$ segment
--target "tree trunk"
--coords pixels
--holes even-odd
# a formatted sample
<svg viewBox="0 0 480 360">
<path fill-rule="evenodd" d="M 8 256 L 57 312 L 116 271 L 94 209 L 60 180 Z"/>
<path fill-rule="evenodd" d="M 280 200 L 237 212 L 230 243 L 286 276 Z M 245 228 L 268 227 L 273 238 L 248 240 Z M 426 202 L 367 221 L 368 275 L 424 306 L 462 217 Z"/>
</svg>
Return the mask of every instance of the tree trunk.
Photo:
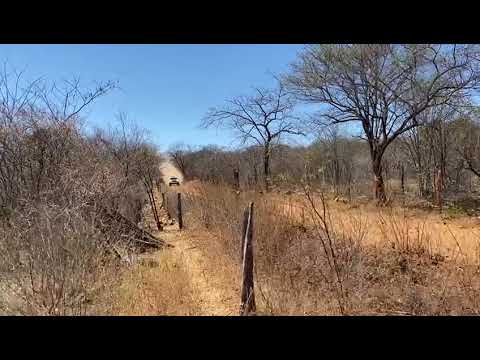
<svg viewBox="0 0 480 360">
<path fill-rule="evenodd" d="M 374 189 L 375 199 L 379 202 L 377 203 L 382 204 L 386 202 L 386 198 L 385 189 L 382 171 L 381 158 L 374 158 L 372 162 L 373 163 L 374 183 Z"/>
<path fill-rule="evenodd" d="M 426 169 L 424 181 L 424 195 L 425 197 L 429 197 L 431 193 L 431 174 L 429 169 Z"/>
<path fill-rule="evenodd" d="M 439 206 L 440 210 L 442 209 L 443 201 L 442 192 L 443 194 L 444 179 L 444 175 L 442 169 L 439 169 L 436 176 L 435 183 L 435 201 L 437 206 Z"/>
<path fill-rule="evenodd" d="M 423 198 L 425 195 L 424 178 L 423 173 L 422 175 L 421 171 L 418 171 L 417 174 L 418 193 L 421 198 Z"/>
<path fill-rule="evenodd" d="M 402 164 L 400 165 L 401 179 L 401 189 L 402 193 L 405 193 L 405 178 L 404 165 Z"/>
<path fill-rule="evenodd" d="M 265 188 L 266 192 L 268 192 L 270 188 L 270 150 L 269 145 L 267 145 L 264 150 L 264 170 L 265 184 Z"/>
<path fill-rule="evenodd" d="M 335 196 L 338 196 L 340 192 L 339 190 L 340 182 L 340 174 L 339 163 L 337 159 L 335 159 L 334 162 L 334 185 L 334 190 Z"/>
<path fill-rule="evenodd" d="M 240 184 L 239 175 L 239 171 L 236 167 L 233 171 L 234 181 L 234 187 L 236 191 L 240 190 Z"/>
</svg>

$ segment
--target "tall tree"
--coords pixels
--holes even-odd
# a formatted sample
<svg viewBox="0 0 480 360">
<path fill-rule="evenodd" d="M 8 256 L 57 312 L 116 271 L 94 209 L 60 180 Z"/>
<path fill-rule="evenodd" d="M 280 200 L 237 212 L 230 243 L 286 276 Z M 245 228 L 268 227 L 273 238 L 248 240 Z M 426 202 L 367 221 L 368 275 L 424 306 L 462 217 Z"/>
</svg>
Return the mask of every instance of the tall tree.
<svg viewBox="0 0 480 360">
<path fill-rule="evenodd" d="M 455 120 L 462 114 L 466 104 L 459 103 L 453 104 L 435 106 L 423 112 L 421 116 L 421 126 L 411 129 L 400 137 L 401 148 L 409 155 L 410 160 L 416 171 L 419 190 L 421 196 L 429 195 L 430 191 L 428 187 L 431 183 L 432 177 L 436 182 L 438 177 L 447 180 L 449 174 L 447 167 L 451 162 L 449 158 L 452 154 L 451 150 L 456 139 L 454 128 Z M 436 195 L 445 189 L 438 189 L 434 187 L 432 190 Z"/>
<path fill-rule="evenodd" d="M 468 97 L 477 86 L 479 79 L 479 48 L 475 45 L 431 45 L 427 44 L 413 45 L 371 44 L 358 45 L 341 44 L 337 45 L 317 45 L 307 46 L 292 67 L 292 72 L 285 77 L 285 83 L 298 98 L 306 102 L 322 104 L 325 108 L 315 122 L 320 125 L 352 122 L 360 125 L 363 133 L 362 138 L 368 142 L 374 179 L 375 198 L 384 203 L 386 199 L 383 177 L 382 158 L 388 146 L 400 135 L 419 125 L 422 113 L 435 106 L 449 103 L 459 97 Z"/>
<path fill-rule="evenodd" d="M 270 185 L 270 160 L 273 147 L 281 141 L 285 136 L 292 135 L 304 135 L 300 128 L 299 119 L 294 113 L 294 109 L 295 103 L 293 99 L 285 90 L 281 83 L 274 90 L 258 88 L 254 88 L 254 94 L 249 96 L 239 96 L 227 101 L 226 105 L 220 108 L 212 108 L 202 120 L 202 127 L 219 126 L 233 130 L 242 144 L 252 143 L 257 144 L 263 149 L 263 164 L 265 188 L 268 192 Z"/>
</svg>

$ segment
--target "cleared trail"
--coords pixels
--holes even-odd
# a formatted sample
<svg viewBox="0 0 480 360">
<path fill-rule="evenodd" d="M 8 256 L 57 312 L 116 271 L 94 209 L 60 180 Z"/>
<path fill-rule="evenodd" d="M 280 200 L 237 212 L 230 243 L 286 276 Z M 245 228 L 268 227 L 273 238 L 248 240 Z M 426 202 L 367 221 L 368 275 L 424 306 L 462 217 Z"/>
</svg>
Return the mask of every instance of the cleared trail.
<svg viewBox="0 0 480 360">
<path fill-rule="evenodd" d="M 190 240 L 188 231 L 179 232 L 176 224 L 169 229 L 167 228 L 163 233 L 164 239 L 175 247 L 164 251 L 170 251 L 176 257 L 182 258 L 185 269 L 189 275 L 192 288 L 201 307 L 202 311 L 202 315 L 222 316 L 237 315 L 238 309 L 238 295 L 229 288 L 229 284 L 222 284 L 222 278 L 218 277 L 218 273 L 213 271 L 208 265 L 208 259 L 196 244 Z"/>
<path fill-rule="evenodd" d="M 185 268 L 184 270 L 188 273 L 191 287 L 197 301 L 200 305 L 201 311 L 199 315 L 222 316 L 237 315 L 239 307 L 239 294 L 232 284 L 225 282 L 225 278 L 221 276 L 216 268 L 209 263 L 209 259 L 203 252 L 199 243 L 194 241 L 195 235 L 192 230 L 186 229 L 180 231 L 177 224 L 165 226 L 163 231 L 153 230 L 155 227 L 153 216 L 149 207 L 145 214 L 145 220 L 147 227 L 149 227 L 154 235 L 166 241 L 174 247 L 161 250 L 147 256 L 155 258 L 159 256 L 160 252 L 167 251 L 175 258 L 181 259 L 181 263 Z M 170 176 L 177 176 L 183 184 L 183 177 L 180 171 L 174 166 L 169 161 L 160 166 L 164 177 L 167 182 Z M 161 205 L 161 194 L 155 193 L 157 203 Z M 182 191 L 181 185 L 175 191 Z M 166 217 L 166 213 L 162 210 L 162 215 Z"/>
<path fill-rule="evenodd" d="M 180 170 L 179 171 L 172 162 L 168 159 L 161 164 L 159 168 L 163 176 L 162 177 L 165 184 L 168 184 L 170 176 L 171 177 L 177 177 L 179 180 L 182 184 L 184 180 L 183 175 Z"/>
</svg>

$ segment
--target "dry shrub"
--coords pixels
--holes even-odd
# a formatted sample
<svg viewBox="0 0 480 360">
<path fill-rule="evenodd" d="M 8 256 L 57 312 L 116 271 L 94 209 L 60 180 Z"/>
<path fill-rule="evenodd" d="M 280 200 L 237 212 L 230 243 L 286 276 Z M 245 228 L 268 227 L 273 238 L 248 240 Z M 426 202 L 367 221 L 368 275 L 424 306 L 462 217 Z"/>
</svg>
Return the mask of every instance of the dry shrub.
<svg viewBox="0 0 480 360">
<path fill-rule="evenodd" d="M 401 213 L 394 211 L 392 208 L 378 213 L 378 225 L 382 234 L 383 242 L 391 245 L 393 249 L 398 249 L 400 252 L 408 254 L 425 254 L 428 256 L 434 256 L 439 248 L 433 244 L 430 233 L 427 230 L 427 225 L 426 220 L 420 223 L 412 224 L 404 209 Z"/>
<path fill-rule="evenodd" d="M 78 80 L 66 81 L 60 86 L 43 80 L 26 81 L 20 72 L 5 69 L 0 74 L 0 92 L 4 101 L 0 105 L 0 283 L 2 289 L 8 284 L 16 300 L 16 313 L 58 315 L 79 315 L 87 313 L 87 307 L 99 284 L 105 285 L 106 277 L 114 268 L 111 253 L 117 244 L 131 242 L 131 230 L 114 230 L 117 224 L 107 224 L 108 230 L 100 224 L 105 218 L 94 209 L 106 209 L 110 212 L 119 212 L 135 223 L 141 222 L 140 216 L 147 190 L 151 196 L 154 181 L 158 176 L 158 163 L 160 159 L 140 129 L 129 124 L 124 116 L 120 116 L 120 127 L 109 133 L 100 129 L 90 136 L 82 130 L 83 110 L 98 98 L 115 88 L 115 83 L 107 82 L 85 90 Z"/>
<path fill-rule="evenodd" d="M 427 223 L 414 224 L 404 211 L 396 211 L 388 209 L 378 213 L 378 224 L 383 237 L 382 242 L 376 246 L 364 247 L 362 265 L 356 275 L 359 286 L 358 294 L 365 297 L 369 301 L 359 301 L 357 306 L 359 313 L 369 313 L 413 315 L 441 315 L 474 314 L 478 312 L 478 298 L 480 294 L 480 284 L 478 274 L 478 266 L 470 265 L 465 257 L 459 257 L 463 252 L 457 241 L 457 247 L 449 258 L 441 254 L 439 245 L 435 239 L 435 235 L 429 231 Z"/>
<path fill-rule="evenodd" d="M 338 279 L 334 280 L 336 272 L 341 273 L 341 281 L 347 281 L 349 271 L 353 267 L 358 246 L 363 235 L 361 223 L 358 229 L 352 229 L 358 232 L 357 239 L 339 229 L 331 229 L 330 235 L 335 237 L 334 255 L 343 259 L 337 268 L 330 268 L 325 271 L 324 266 L 330 263 L 333 257 L 330 252 L 326 257 L 319 237 L 325 235 L 325 231 L 314 233 L 313 228 L 307 229 L 296 214 L 285 210 L 284 205 L 265 196 L 251 192 L 238 194 L 227 187 L 205 185 L 198 188 L 188 198 L 188 213 L 189 221 L 208 229 L 218 242 L 226 255 L 239 266 L 241 257 L 241 236 L 243 209 L 249 201 L 254 201 L 255 205 L 254 235 L 255 239 L 254 252 L 255 252 L 257 285 L 264 312 L 274 314 L 283 314 L 314 313 L 319 306 L 327 309 L 331 314 L 339 311 L 338 307 L 340 303 L 340 312 L 344 312 L 343 291 L 338 292 Z M 320 306 L 319 299 L 326 299 Z"/>
<path fill-rule="evenodd" d="M 348 224 L 341 224 L 329 215 L 324 198 L 315 199 L 310 195 L 305 201 L 297 203 L 303 217 L 291 211 L 282 212 L 277 201 L 266 199 L 260 202 L 256 216 L 256 240 L 258 250 L 256 254 L 258 285 L 263 301 L 271 314 L 344 314 L 349 312 L 349 299 L 351 291 L 352 276 L 359 262 L 360 246 L 365 235 L 365 224 L 357 219 Z"/>
<path fill-rule="evenodd" d="M 183 259 L 178 257 L 173 257 L 171 252 L 165 251 L 159 253 L 155 258 L 145 259 L 139 263 L 123 277 L 120 286 L 115 288 L 107 302 L 112 306 L 108 312 L 112 315 L 201 315 L 201 308 L 190 283 L 189 275 L 186 271 Z"/>
<path fill-rule="evenodd" d="M 87 313 L 88 306 L 92 301 L 93 294 L 101 288 L 100 282 L 104 280 L 105 274 L 103 270 L 108 268 L 107 264 L 112 258 L 105 255 L 106 234 L 99 232 L 94 225 L 94 219 L 85 214 L 83 209 L 43 205 L 37 208 L 25 208 L 2 226 L 1 234 L 0 253 L 7 281 L 16 291 L 18 296 L 22 299 L 21 306 L 15 311 L 28 315 L 82 315 Z"/>
<path fill-rule="evenodd" d="M 233 259 L 239 262 L 241 253 L 240 249 L 241 245 L 241 228 L 243 212 L 243 207 L 251 198 L 250 194 L 238 194 L 227 186 L 207 184 L 195 187 L 191 192 L 183 194 L 183 202 L 182 204 L 187 226 L 192 225 L 199 226 L 217 235 L 222 247 L 223 251 Z"/>
</svg>

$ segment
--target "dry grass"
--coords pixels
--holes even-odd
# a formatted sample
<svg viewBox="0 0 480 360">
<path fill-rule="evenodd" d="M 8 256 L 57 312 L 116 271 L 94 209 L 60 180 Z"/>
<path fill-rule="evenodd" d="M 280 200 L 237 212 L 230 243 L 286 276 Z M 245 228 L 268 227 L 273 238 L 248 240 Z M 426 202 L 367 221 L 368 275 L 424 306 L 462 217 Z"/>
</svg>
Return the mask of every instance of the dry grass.
<svg viewBox="0 0 480 360">
<path fill-rule="evenodd" d="M 467 257 L 469 262 L 480 265 L 480 217 L 450 216 L 450 211 L 446 209 L 442 214 L 437 210 L 428 210 L 396 205 L 380 208 L 370 202 L 358 200 L 350 201 L 343 199 L 336 201 L 331 197 L 326 200 L 331 217 L 343 226 L 353 226 L 360 221 L 368 228 L 368 235 L 364 240 L 365 245 L 380 246 L 389 241 L 385 235 L 387 221 L 398 238 L 391 241 L 411 241 L 407 238 L 421 237 L 420 242 L 427 242 L 426 246 L 448 258 L 455 258 L 461 249 L 463 255 Z M 268 197 L 277 203 L 282 204 L 281 213 L 288 218 L 293 218 L 296 223 L 302 223 L 302 210 L 305 206 L 304 194 L 295 193 L 291 195 L 277 194 L 272 194 Z"/>
<path fill-rule="evenodd" d="M 196 185 L 188 205 L 187 222 L 212 233 L 210 246 L 230 259 L 232 266 L 239 266 L 241 221 L 243 207 L 250 201 L 255 201 L 255 246 L 257 299 L 261 314 L 414 314 L 475 314 L 479 311 L 480 281 L 478 263 L 478 236 L 472 220 L 460 219 L 445 222 L 438 214 L 399 208 L 378 208 L 370 205 L 325 201 L 326 209 L 323 221 L 300 195 L 242 193 L 238 195 L 226 187 Z M 322 209 L 322 202 L 315 196 L 317 210 Z"/>
<path fill-rule="evenodd" d="M 202 311 L 201 315 L 215 315 L 226 316 L 237 315 L 239 310 L 240 278 L 240 273 L 239 269 L 224 252 L 218 241 L 212 241 L 212 235 L 207 231 L 198 228 L 183 230 L 179 235 L 175 234 L 175 248 L 171 250 L 181 253 L 185 260 L 185 264 L 190 277 L 190 282 L 195 292 L 196 299 L 201 303 Z"/>
<path fill-rule="evenodd" d="M 137 265 L 125 270 L 122 279 L 104 299 L 103 303 L 109 306 L 108 313 L 114 315 L 235 315 L 237 307 L 236 291 L 230 285 L 237 283 L 231 279 L 236 276 L 228 260 L 218 247 L 219 243 L 210 241 L 212 237 L 205 231 L 193 231 L 190 226 L 182 231 L 178 231 L 178 224 L 165 226 L 164 231 L 160 232 L 154 229 L 154 221 L 150 210 L 147 205 L 144 218 L 145 226 L 158 236 L 171 244 L 174 248 L 169 248 L 158 251 L 141 260 Z M 172 197 L 170 207 L 176 210 L 176 197 Z M 166 211 L 162 209 L 161 214 L 166 221 Z M 160 199 L 160 194 L 156 191 L 155 196 Z M 175 192 L 182 189 L 175 187 Z M 172 211 L 174 218 L 176 213 Z"/>
<path fill-rule="evenodd" d="M 201 315 L 201 307 L 195 295 L 195 290 L 192 286 L 182 258 L 174 255 L 168 251 L 157 252 L 153 257 L 146 258 L 138 264 L 124 273 L 120 285 L 109 294 L 108 302 L 112 308 L 108 311 L 112 315 L 132 315 L 136 316 L 157 315 Z"/>
</svg>

